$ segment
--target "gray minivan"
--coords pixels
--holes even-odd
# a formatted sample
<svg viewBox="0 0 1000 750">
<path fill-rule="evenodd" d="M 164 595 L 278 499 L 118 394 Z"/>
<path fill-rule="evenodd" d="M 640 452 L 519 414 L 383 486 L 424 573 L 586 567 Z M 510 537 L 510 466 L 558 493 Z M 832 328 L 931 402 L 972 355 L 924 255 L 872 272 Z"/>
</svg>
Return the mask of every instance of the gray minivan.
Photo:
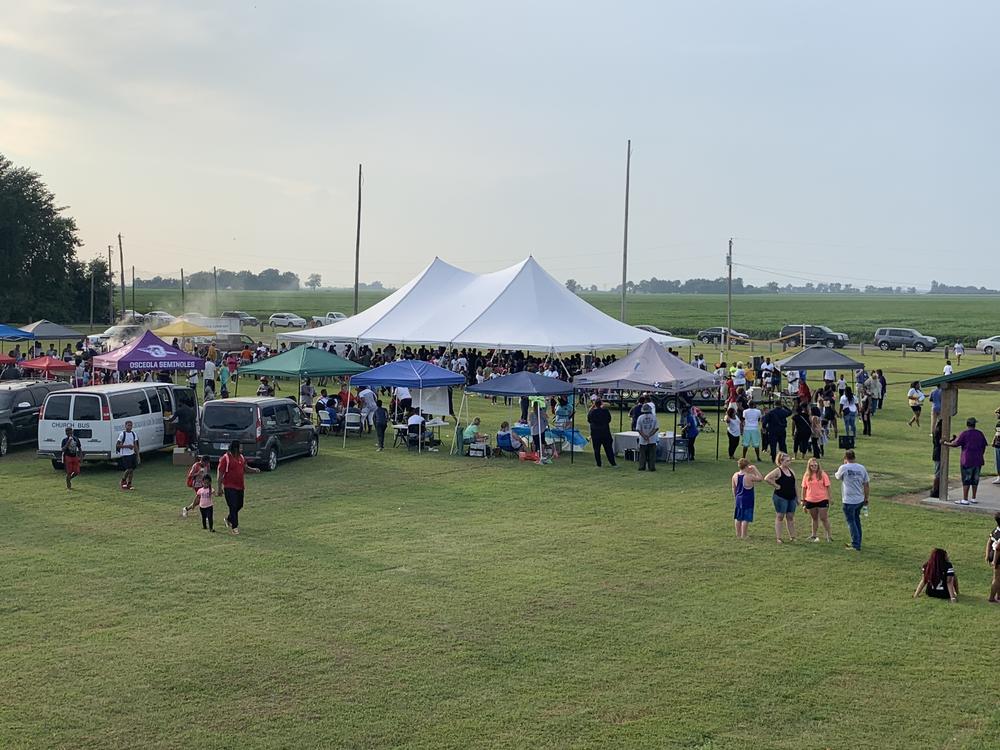
<svg viewBox="0 0 1000 750">
<path fill-rule="evenodd" d="M 242 451 L 249 463 L 260 466 L 267 471 L 273 471 L 280 460 L 300 455 L 312 457 L 318 455 L 319 441 L 317 429 L 294 401 L 285 398 L 265 397 L 238 397 L 208 401 L 203 405 L 200 417 L 198 452 L 213 459 L 221 458 L 233 440 L 240 441 Z"/>
</svg>

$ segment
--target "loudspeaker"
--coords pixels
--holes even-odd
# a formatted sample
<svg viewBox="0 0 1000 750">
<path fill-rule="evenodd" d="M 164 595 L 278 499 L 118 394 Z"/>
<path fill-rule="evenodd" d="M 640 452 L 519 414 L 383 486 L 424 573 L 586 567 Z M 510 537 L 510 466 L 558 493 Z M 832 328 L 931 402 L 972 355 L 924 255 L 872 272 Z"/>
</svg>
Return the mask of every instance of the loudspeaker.
<svg viewBox="0 0 1000 750">
<path fill-rule="evenodd" d="M 839 448 L 843 450 L 854 449 L 855 447 L 855 436 L 851 435 L 840 435 L 839 438 Z"/>
</svg>

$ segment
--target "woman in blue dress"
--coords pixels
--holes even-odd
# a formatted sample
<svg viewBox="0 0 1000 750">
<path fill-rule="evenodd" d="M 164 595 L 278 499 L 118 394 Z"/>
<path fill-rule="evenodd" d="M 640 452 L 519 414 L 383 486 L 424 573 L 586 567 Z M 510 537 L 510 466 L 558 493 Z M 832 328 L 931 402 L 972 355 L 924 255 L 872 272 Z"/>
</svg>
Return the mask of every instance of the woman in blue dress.
<svg viewBox="0 0 1000 750">
<path fill-rule="evenodd" d="M 732 477 L 732 489 L 735 502 L 734 521 L 737 539 L 748 539 L 748 524 L 753 521 L 754 505 L 755 494 L 754 489 L 756 483 L 764 481 L 763 475 L 759 471 L 747 458 L 741 458 L 738 463 L 739 469 Z"/>
</svg>

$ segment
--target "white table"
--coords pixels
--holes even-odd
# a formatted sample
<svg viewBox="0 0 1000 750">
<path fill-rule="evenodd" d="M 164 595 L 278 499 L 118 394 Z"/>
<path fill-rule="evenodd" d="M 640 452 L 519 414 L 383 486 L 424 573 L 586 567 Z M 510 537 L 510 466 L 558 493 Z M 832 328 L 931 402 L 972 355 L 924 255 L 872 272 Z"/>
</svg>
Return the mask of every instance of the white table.
<svg viewBox="0 0 1000 750">
<path fill-rule="evenodd" d="M 613 448 L 616 455 L 623 454 L 625 449 L 632 449 L 637 450 L 639 445 L 639 433 L 636 431 L 625 431 L 621 432 L 613 433 Z M 669 452 L 673 448 L 674 431 L 662 431 L 658 433 L 658 452 L 665 450 Z"/>
</svg>

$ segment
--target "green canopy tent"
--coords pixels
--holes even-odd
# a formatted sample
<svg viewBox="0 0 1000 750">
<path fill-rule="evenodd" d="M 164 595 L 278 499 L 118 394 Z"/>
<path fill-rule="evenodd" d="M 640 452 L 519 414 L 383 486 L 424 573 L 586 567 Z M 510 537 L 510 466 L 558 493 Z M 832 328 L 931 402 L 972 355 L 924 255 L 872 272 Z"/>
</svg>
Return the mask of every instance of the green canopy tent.
<svg viewBox="0 0 1000 750">
<path fill-rule="evenodd" d="M 320 348 L 309 346 L 298 346 L 286 352 L 250 365 L 238 367 L 238 375 L 298 377 L 300 386 L 296 394 L 296 401 L 301 396 L 301 380 L 306 377 L 315 377 L 352 375 L 369 370 L 369 368 L 338 356 Z"/>
</svg>

